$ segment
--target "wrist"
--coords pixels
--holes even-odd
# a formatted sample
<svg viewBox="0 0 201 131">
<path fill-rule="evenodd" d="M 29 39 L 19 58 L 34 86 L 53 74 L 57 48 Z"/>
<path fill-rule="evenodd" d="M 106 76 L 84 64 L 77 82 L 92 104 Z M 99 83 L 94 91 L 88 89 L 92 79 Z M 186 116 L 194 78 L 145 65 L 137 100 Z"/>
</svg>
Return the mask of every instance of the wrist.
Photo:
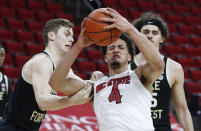
<svg viewBox="0 0 201 131">
<path fill-rule="evenodd" d="M 139 31 L 131 24 L 130 24 L 127 29 L 126 31 L 131 37 L 131 34 L 136 33 L 136 31 Z"/>
<path fill-rule="evenodd" d="M 72 102 L 71 97 L 65 96 L 62 97 L 65 99 L 67 107 L 72 106 L 73 106 L 73 100 Z"/>
</svg>

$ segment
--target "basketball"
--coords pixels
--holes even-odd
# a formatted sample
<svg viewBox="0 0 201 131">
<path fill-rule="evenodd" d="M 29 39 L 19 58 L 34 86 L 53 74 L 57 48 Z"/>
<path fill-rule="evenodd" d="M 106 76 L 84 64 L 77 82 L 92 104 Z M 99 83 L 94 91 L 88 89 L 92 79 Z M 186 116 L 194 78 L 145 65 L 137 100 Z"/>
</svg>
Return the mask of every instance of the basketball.
<svg viewBox="0 0 201 131">
<path fill-rule="evenodd" d="M 104 26 L 110 25 L 111 23 L 100 20 L 101 17 L 110 17 L 110 16 L 103 13 L 99 10 L 106 9 L 104 8 L 99 8 L 90 13 L 86 19 L 85 20 L 85 29 L 87 36 L 91 41 L 100 46 L 106 46 L 114 42 L 118 39 L 121 34 L 121 31 L 117 29 L 104 29 Z"/>
</svg>

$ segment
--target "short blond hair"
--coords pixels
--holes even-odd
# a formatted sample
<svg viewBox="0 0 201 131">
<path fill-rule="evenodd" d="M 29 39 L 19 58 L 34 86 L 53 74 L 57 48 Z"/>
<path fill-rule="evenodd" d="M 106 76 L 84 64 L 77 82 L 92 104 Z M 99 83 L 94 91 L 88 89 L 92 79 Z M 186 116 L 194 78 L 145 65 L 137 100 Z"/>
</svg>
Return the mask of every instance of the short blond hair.
<svg viewBox="0 0 201 131">
<path fill-rule="evenodd" d="M 60 18 L 58 19 L 53 19 L 46 22 L 43 28 L 43 38 L 45 47 L 47 46 L 48 42 L 48 32 L 52 32 L 57 33 L 58 29 L 62 27 L 74 28 L 73 27 L 74 25 L 69 20 Z"/>
</svg>

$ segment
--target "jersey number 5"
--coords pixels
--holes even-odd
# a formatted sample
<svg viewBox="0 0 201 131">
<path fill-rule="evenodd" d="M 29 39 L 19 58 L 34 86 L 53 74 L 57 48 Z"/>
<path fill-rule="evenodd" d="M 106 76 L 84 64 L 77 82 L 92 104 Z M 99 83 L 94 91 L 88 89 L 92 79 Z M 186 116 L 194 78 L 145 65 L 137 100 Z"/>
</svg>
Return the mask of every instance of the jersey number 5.
<svg viewBox="0 0 201 131">
<path fill-rule="evenodd" d="M 112 91 L 109 96 L 109 102 L 111 102 L 115 100 L 116 101 L 116 105 L 117 104 L 121 103 L 122 94 L 121 96 L 118 88 L 118 84 L 114 84 L 112 90 Z"/>
<path fill-rule="evenodd" d="M 157 99 L 155 98 L 157 95 L 157 93 L 153 92 L 152 94 L 153 98 L 152 96 L 152 102 L 151 107 L 156 107 L 157 105 Z"/>
</svg>

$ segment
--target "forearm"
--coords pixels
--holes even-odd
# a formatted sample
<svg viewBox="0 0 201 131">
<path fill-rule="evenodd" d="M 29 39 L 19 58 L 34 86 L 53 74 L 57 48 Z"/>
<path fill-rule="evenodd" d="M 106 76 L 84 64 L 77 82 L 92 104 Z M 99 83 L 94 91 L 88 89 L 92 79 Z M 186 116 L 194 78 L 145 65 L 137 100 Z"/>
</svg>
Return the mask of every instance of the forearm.
<svg viewBox="0 0 201 131">
<path fill-rule="evenodd" d="M 39 107 L 41 108 L 39 109 L 46 110 L 57 110 L 68 107 L 73 105 L 73 104 L 70 100 L 68 96 L 64 96 L 50 95 L 45 95 L 47 96 L 42 96 L 40 97 L 38 102 L 37 102 Z"/>
<path fill-rule="evenodd" d="M 54 72 L 53 73 L 50 78 L 49 83 L 53 89 L 58 91 L 59 86 L 58 85 L 64 81 L 65 81 L 66 77 L 67 76 L 72 65 L 75 60 L 79 54 L 82 49 L 83 48 L 78 46 L 80 45 L 75 44 L 65 56 L 62 60 L 58 65 Z"/>
<path fill-rule="evenodd" d="M 177 116 L 179 120 L 179 121 L 182 126 L 184 130 L 185 131 L 194 131 L 192 119 L 191 115 L 188 109 L 183 109 L 185 110 L 175 111 L 177 112 Z"/>
<path fill-rule="evenodd" d="M 131 36 L 130 37 L 134 40 L 134 42 L 146 60 L 153 68 L 157 70 L 162 68 L 164 64 L 162 59 L 161 59 L 159 51 L 157 51 L 157 50 L 151 42 L 139 32 L 136 28 L 132 27 L 133 28 L 129 28 L 127 33 Z"/>
</svg>

